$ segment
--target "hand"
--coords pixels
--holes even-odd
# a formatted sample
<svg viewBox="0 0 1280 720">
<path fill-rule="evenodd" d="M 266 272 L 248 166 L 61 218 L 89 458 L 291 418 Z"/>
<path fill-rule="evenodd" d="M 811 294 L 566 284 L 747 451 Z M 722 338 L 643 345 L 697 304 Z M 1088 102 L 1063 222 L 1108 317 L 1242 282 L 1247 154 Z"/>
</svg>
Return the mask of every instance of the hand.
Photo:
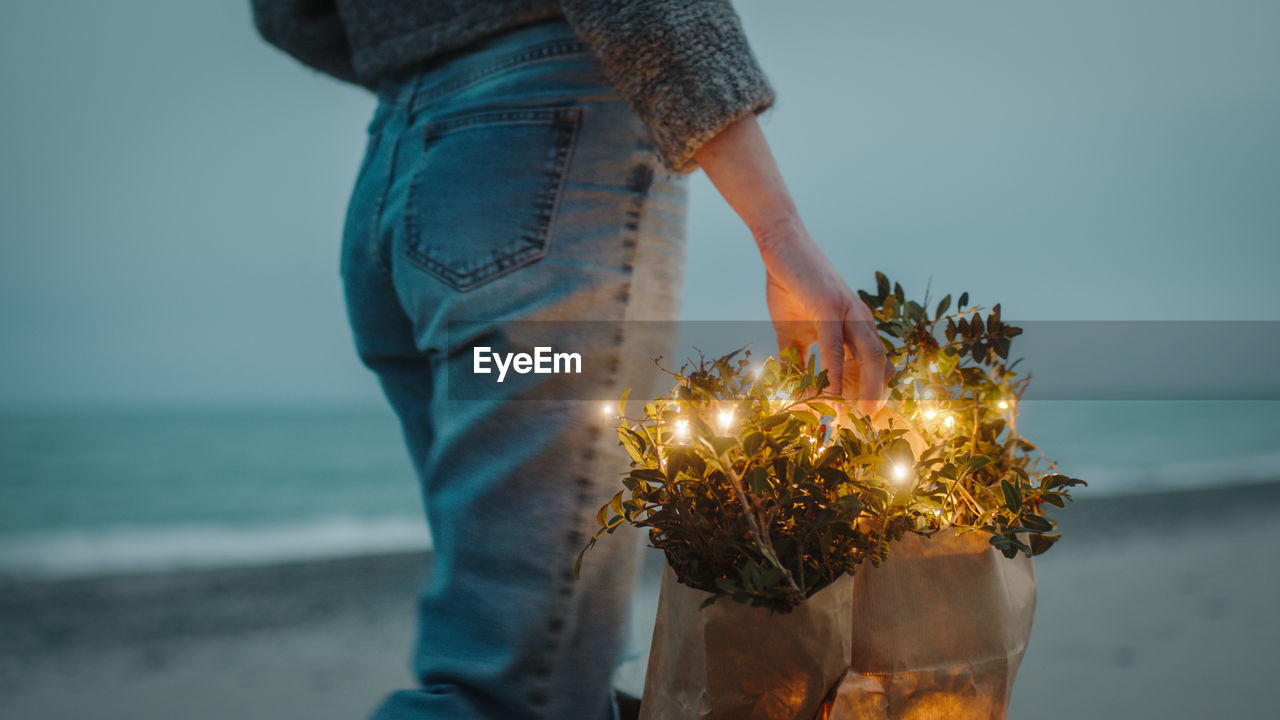
<svg viewBox="0 0 1280 720">
<path fill-rule="evenodd" d="M 754 232 L 767 270 L 766 299 L 780 349 L 795 348 L 803 359 L 814 342 L 818 344 L 821 366 L 828 371 L 829 392 L 846 397 L 863 414 L 874 415 L 884 406 L 888 380 L 896 371 L 880 340 L 871 311 L 836 272 L 828 259 L 797 219 L 787 219 Z"/>
<path fill-rule="evenodd" d="M 869 309 L 844 282 L 804 228 L 761 129 L 753 114 L 746 116 L 723 129 L 697 152 L 694 157 L 718 190 L 751 231 L 762 254 L 768 277 L 766 298 L 780 348 L 795 347 L 805 359 L 811 344 L 818 342 L 821 365 L 828 373 L 830 391 L 851 401 L 859 412 L 872 416 L 884 403 L 886 381 L 896 370 L 887 359 Z"/>
</svg>

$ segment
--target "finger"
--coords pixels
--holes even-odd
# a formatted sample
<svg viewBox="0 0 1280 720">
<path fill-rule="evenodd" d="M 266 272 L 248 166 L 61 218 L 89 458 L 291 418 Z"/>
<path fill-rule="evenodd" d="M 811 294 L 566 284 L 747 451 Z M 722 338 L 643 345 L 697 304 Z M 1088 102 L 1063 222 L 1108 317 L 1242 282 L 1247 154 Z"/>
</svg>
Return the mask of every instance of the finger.
<svg viewBox="0 0 1280 720">
<path fill-rule="evenodd" d="M 798 358 L 806 358 L 808 347 L 816 340 L 810 323 L 798 319 L 796 301 L 769 275 L 766 279 L 766 301 L 777 341 L 779 358 L 785 350 L 794 350 Z"/>
<path fill-rule="evenodd" d="M 845 363 L 845 341 L 843 324 L 837 321 L 826 321 L 816 320 L 819 351 L 819 357 L 822 367 L 827 373 L 830 384 L 826 390 L 832 394 L 841 395 L 844 389 L 843 382 L 843 374 Z"/>
<path fill-rule="evenodd" d="M 815 340 L 811 332 L 807 333 L 804 331 L 812 329 L 808 323 L 793 321 L 774 321 L 774 327 L 779 353 L 787 349 L 794 349 L 803 363 L 806 356 L 808 348 Z"/>
<path fill-rule="evenodd" d="M 852 338 L 846 336 L 844 341 L 845 345 L 845 357 L 843 371 L 843 386 L 852 390 L 860 387 L 861 377 L 860 359 L 857 353 L 856 346 Z"/>
<path fill-rule="evenodd" d="M 847 318 L 845 324 L 845 331 L 853 340 L 854 349 L 859 361 L 859 384 L 856 401 L 860 411 L 867 415 L 874 415 L 883 404 L 887 382 L 887 356 L 872 322 Z"/>
</svg>

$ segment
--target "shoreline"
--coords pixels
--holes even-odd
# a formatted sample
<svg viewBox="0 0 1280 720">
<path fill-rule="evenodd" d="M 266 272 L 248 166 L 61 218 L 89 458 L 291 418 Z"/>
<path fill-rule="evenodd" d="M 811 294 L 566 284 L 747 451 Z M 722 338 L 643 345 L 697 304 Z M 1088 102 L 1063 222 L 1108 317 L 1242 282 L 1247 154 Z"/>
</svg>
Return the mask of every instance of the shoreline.
<svg viewBox="0 0 1280 720">
<path fill-rule="evenodd" d="M 431 554 L 429 543 L 418 538 L 425 527 L 423 518 L 414 516 L 368 519 L 372 528 L 384 523 L 412 525 L 412 533 L 397 528 L 401 535 L 415 535 L 410 541 L 399 545 L 389 542 L 370 542 L 367 548 L 340 548 L 328 554 L 312 550 L 297 551 L 276 558 L 246 559 L 243 548 L 223 561 L 209 555 L 168 566 L 151 562 L 132 567 L 113 558 L 108 569 L 81 571 L 42 571 L 0 574 L 0 593 L 13 588 L 49 587 L 86 582 L 140 581 L 162 576 L 192 576 L 204 574 L 270 572 L 277 568 L 296 569 L 310 566 L 319 568 L 334 564 L 371 562 L 411 555 L 429 558 Z M 1280 475 L 1220 485 L 1166 488 L 1099 495 L 1094 487 L 1081 488 L 1076 495 L 1084 496 L 1065 509 L 1053 509 L 1053 518 L 1065 520 L 1065 526 L 1079 529 L 1090 539 L 1107 528 L 1116 529 L 1116 520 L 1123 516 L 1128 524 L 1159 525 L 1151 515 L 1177 514 L 1195 523 L 1197 515 L 1234 514 L 1248 510 L 1254 501 L 1241 502 L 1246 493 L 1265 502 L 1280 501 Z M 274 527 L 252 528 L 249 532 L 270 533 Z M 300 522 L 285 527 L 311 527 L 314 522 Z M 152 542 L 164 542 L 161 535 Z M 203 530 L 219 526 L 199 526 Z M 355 522 L 344 518 L 343 523 Z"/>
<path fill-rule="evenodd" d="M 413 636 L 413 598 L 431 560 L 431 552 L 412 551 L 246 567 L 128 574 L 0 585 L 0 716 L 40 719 L 80 716 L 139 718 L 177 714 L 193 718 L 256 717 L 338 718 L 366 715 L 384 693 L 411 683 L 407 663 Z M 1273 607 L 1280 583 L 1274 557 L 1280 550 L 1280 486 L 1280 482 L 1141 495 L 1083 498 L 1054 513 L 1065 539 L 1037 561 L 1039 601 L 1031 643 L 1016 683 L 1011 718 L 1031 718 L 1253 716 L 1270 703 L 1273 650 L 1280 638 Z M 624 688 L 635 688 L 642 676 L 662 558 L 650 551 L 642 571 L 631 632 L 640 655 L 619 676 Z"/>
</svg>

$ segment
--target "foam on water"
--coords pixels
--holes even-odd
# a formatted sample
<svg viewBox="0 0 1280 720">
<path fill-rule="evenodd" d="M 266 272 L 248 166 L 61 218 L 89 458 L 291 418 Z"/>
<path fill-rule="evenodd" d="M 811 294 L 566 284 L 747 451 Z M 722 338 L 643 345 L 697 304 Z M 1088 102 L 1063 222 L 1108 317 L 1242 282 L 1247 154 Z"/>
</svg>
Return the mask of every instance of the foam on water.
<svg viewBox="0 0 1280 720">
<path fill-rule="evenodd" d="M 1220 486 L 1238 486 L 1280 481 L 1280 453 L 1268 453 L 1251 456 L 1241 456 L 1222 459 L 1183 461 L 1166 465 L 1143 468 L 1121 468 L 1085 465 L 1074 468 L 1070 474 L 1087 480 L 1089 485 L 1074 492 L 1079 497 L 1104 497 L 1199 489 Z"/>
<path fill-rule="evenodd" d="M 0 582 L 99 576 L 128 572 L 148 572 L 262 565 L 291 561 L 356 556 L 379 553 L 430 550 L 431 536 L 421 517 L 352 517 L 334 516 L 276 525 L 237 527 L 213 524 L 200 524 L 147 527 L 117 527 L 39 532 L 0 537 Z"/>
<path fill-rule="evenodd" d="M 432 541 L 423 518 L 420 491 L 395 418 L 386 410 L 371 413 L 245 412 L 155 413 L 0 417 L 0 581 L 96 576 L 116 573 L 260 565 L 289 561 L 429 549 Z M 1080 498 L 1229 486 L 1280 479 L 1280 402 L 1028 402 L 1019 406 L 1019 430 L 1059 463 L 1059 471 L 1090 482 L 1075 493 Z"/>
</svg>

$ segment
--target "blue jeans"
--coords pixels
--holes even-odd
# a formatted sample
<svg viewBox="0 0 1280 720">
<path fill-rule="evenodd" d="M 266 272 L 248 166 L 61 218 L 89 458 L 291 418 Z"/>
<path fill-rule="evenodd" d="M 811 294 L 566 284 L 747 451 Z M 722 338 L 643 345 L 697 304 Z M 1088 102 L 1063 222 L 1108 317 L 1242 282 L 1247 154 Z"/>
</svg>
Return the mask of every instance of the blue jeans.
<svg viewBox="0 0 1280 720">
<path fill-rule="evenodd" d="M 556 398 L 583 395 L 573 375 L 541 375 L 534 401 L 521 396 L 530 385 L 499 385 L 485 398 L 457 399 L 447 393 L 449 376 L 471 371 L 472 347 L 496 337 L 519 340 L 531 321 L 546 321 L 536 342 L 575 352 L 608 368 L 596 398 L 616 398 L 628 367 L 671 353 L 675 340 L 636 320 L 673 320 L 678 311 L 686 199 L 684 177 L 662 169 L 644 126 L 601 76 L 587 50 L 563 21 L 551 21 L 514 30 L 434 65 L 384 79 L 347 217 L 341 263 L 349 319 L 360 359 L 374 372 L 399 419 L 420 484 L 434 543 L 434 561 L 419 598 L 419 635 L 411 665 L 421 686 L 391 693 L 376 712 L 376 718 L 549 718 L 569 720 L 616 717 L 610 679 L 618 661 L 642 537 L 634 530 L 606 538 L 588 553 L 579 581 L 573 578 L 573 561 L 595 527 L 594 512 L 616 492 L 627 461 L 599 404 Z M 467 333 L 448 332 L 465 320 Z M 636 388 L 637 397 L 662 388 Z"/>
</svg>

